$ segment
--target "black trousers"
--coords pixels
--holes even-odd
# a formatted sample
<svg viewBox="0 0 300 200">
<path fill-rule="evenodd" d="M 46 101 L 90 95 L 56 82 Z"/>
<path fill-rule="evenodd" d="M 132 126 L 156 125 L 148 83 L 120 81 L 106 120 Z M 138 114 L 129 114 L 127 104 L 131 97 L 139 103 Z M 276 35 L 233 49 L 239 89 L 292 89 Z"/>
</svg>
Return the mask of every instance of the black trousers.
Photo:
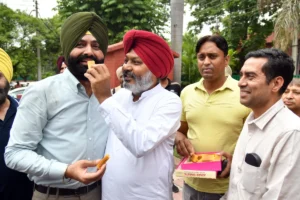
<svg viewBox="0 0 300 200">
<path fill-rule="evenodd" d="M 17 183 L 6 184 L 4 185 L 0 184 L 0 200 L 30 200 L 32 199 L 33 191 L 33 183 L 31 182 L 27 182 L 22 184 L 15 182 Z"/>
</svg>

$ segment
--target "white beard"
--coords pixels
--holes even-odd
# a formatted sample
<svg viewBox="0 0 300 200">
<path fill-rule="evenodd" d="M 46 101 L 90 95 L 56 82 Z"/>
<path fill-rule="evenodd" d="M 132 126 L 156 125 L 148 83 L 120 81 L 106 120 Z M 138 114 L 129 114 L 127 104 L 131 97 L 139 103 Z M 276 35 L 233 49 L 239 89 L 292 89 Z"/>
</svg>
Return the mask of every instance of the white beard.
<svg viewBox="0 0 300 200">
<path fill-rule="evenodd" d="M 131 73 L 132 78 L 135 80 L 135 84 L 133 84 L 127 83 L 124 79 L 123 83 L 123 87 L 131 91 L 132 91 L 132 93 L 136 95 L 136 94 L 140 94 L 145 91 L 147 90 L 153 85 L 152 76 L 153 75 L 151 71 L 148 71 L 145 75 L 141 76 L 136 76 L 135 74 Z"/>
</svg>

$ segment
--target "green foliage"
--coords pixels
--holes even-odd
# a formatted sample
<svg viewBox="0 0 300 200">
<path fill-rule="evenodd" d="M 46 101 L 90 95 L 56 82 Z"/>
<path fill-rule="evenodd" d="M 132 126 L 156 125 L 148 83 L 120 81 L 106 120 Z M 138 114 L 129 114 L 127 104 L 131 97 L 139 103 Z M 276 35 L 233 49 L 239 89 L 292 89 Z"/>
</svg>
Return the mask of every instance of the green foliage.
<svg viewBox="0 0 300 200">
<path fill-rule="evenodd" d="M 94 11 L 106 21 L 109 31 L 110 44 L 121 41 L 125 32 L 131 29 L 142 29 L 152 31 L 161 35 L 165 27 L 169 17 L 169 0 L 84 0 L 57 0 L 58 4 L 58 9 L 59 15 L 49 19 L 38 19 L 18 10 L 14 11 L 9 8 L 5 5 L 0 3 L 0 47 L 4 49 L 9 54 L 12 59 L 14 67 L 14 79 L 20 77 L 25 81 L 29 78 L 35 80 L 37 79 L 37 47 L 39 47 L 41 54 L 42 76 L 43 78 L 56 73 L 56 60 L 61 53 L 60 40 L 60 29 L 63 20 L 75 12 L 84 11 Z"/>
<path fill-rule="evenodd" d="M 234 74 L 239 74 L 240 67 L 239 66 L 239 60 L 237 56 L 237 51 L 232 49 L 229 49 L 228 52 L 229 58 L 230 56 L 229 66 L 231 67 L 233 75 Z"/>
<path fill-rule="evenodd" d="M 43 33 L 40 34 L 43 35 L 41 42 L 42 46 L 41 50 L 42 70 L 42 77 L 45 77 L 46 75 L 55 74 L 57 69 L 56 64 L 57 58 L 61 55 L 62 55 L 60 43 L 60 29 L 62 22 L 59 16 L 57 15 L 50 19 L 39 19 L 42 21 L 43 25 Z"/>
<path fill-rule="evenodd" d="M 58 6 L 58 11 L 61 16 L 64 19 L 76 12 L 87 11 L 93 11 L 97 13 L 106 23 L 109 30 L 109 34 L 110 44 L 115 43 L 121 41 L 125 32 L 131 29 L 141 29 L 151 31 L 161 35 L 165 27 L 169 17 L 169 11 L 167 6 L 168 4 L 166 0 L 88 0 L 84 1 L 78 0 L 57 0 Z"/>
<path fill-rule="evenodd" d="M 1 23 L 0 30 L 0 47 L 5 49 L 10 47 L 16 31 L 17 31 L 16 26 L 17 23 L 15 15 L 13 11 L 6 6 L 0 3 L 0 25 Z"/>
<path fill-rule="evenodd" d="M 57 55 L 60 50 L 58 31 L 55 27 L 61 26 L 58 19 L 54 17 L 51 21 L 38 19 L 18 10 L 14 11 L 3 4 L 0 4 L 0 47 L 4 49 L 10 56 L 13 62 L 14 70 L 14 79 L 20 77 L 26 81 L 29 77 L 35 81 L 37 77 L 37 60 L 36 51 L 38 44 L 41 50 L 41 59 L 44 72 L 50 71 L 54 71 L 53 67 L 56 61 Z M 49 26 L 46 26 L 47 22 Z"/>
<path fill-rule="evenodd" d="M 96 14 L 101 14 L 97 11 L 102 9 L 101 8 L 102 1 L 96 0 L 84 0 L 86 1 L 78 0 L 57 0 L 57 9 L 60 16 L 64 19 L 65 19 L 74 13 L 79 12 L 88 11 L 92 11 L 98 13 Z"/>
<path fill-rule="evenodd" d="M 201 76 L 198 70 L 197 63 L 195 48 L 198 40 L 196 36 L 190 32 L 189 33 L 185 33 L 183 37 L 182 57 L 182 68 L 181 83 L 182 87 L 184 87 L 192 83 L 194 83 L 200 80 Z"/>
<path fill-rule="evenodd" d="M 0 30 L 0 35 L 5 37 L 1 38 L 0 47 L 4 49 L 10 56 L 13 62 L 14 68 L 14 78 L 19 76 L 26 80 L 30 75 L 34 75 L 36 72 L 36 60 L 34 55 L 35 51 L 32 47 L 36 44 L 38 39 L 35 34 L 36 27 L 39 27 L 38 21 L 34 18 L 32 18 L 24 13 L 17 11 L 15 12 L 6 6 L 0 3 L 0 23 L 2 28 Z"/>
<path fill-rule="evenodd" d="M 275 32 L 274 43 L 276 48 L 279 48 L 285 51 L 287 51 L 291 46 L 292 41 L 296 38 L 299 38 L 300 26 L 300 0 L 281 0 L 281 3 L 280 10 L 278 13 L 276 18 L 274 32 Z"/>
<path fill-rule="evenodd" d="M 257 6 L 257 0 L 187 0 L 187 1 L 193 9 L 191 15 L 195 17 L 195 21 L 188 24 L 194 33 L 199 33 L 204 23 L 208 24 L 215 25 L 214 29 L 217 30 L 221 23 L 224 30 L 218 32 L 225 37 L 229 45 L 229 48 L 236 51 L 236 58 L 238 58 L 237 67 L 234 71 L 239 71 L 244 61 L 244 56 L 250 51 L 265 47 L 265 38 L 273 32 L 273 20 L 268 20 L 262 17 L 267 11 L 259 12 Z M 268 11 L 271 16 L 276 10 L 276 8 L 270 8 Z"/>
<path fill-rule="evenodd" d="M 44 72 L 42 76 L 42 79 L 46 78 L 50 76 L 52 76 L 56 74 L 54 71 L 46 71 L 48 72 Z"/>
</svg>

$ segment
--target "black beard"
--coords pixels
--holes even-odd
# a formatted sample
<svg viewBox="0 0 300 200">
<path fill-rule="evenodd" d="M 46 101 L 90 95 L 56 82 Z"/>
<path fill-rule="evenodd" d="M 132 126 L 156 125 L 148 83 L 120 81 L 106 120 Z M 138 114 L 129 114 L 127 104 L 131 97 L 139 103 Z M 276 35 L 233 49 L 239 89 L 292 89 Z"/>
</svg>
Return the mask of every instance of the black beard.
<svg viewBox="0 0 300 200">
<path fill-rule="evenodd" d="M 89 66 L 80 64 L 83 60 L 89 58 L 95 61 L 96 64 L 102 64 L 104 63 L 104 59 L 100 59 L 99 61 L 96 57 L 93 56 L 81 55 L 79 57 L 75 58 L 70 56 L 68 59 L 68 70 L 79 80 L 88 81 L 88 80 L 84 75 L 86 72 Z"/>
<path fill-rule="evenodd" d="M 8 81 L 6 81 L 6 86 L 5 84 L 4 88 L 0 88 L 0 105 L 3 105 L 5 102 L 7 98 L 8 94 L 8 93 L 10 86 Z"/>
</svg>

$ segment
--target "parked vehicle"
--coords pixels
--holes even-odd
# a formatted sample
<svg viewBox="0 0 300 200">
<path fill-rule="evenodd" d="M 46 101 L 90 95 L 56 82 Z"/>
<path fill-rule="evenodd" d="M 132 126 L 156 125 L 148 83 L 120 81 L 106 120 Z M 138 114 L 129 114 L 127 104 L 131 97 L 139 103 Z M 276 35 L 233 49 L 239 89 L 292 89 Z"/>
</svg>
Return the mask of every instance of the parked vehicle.
<svg viewBox="0 0 300 200">
<path fill-rule="evenodd" d="M 14 98 L 18 100 L 20 100 L 24 91 L 25 91 L 27 87 L 19 87 L 21 88 L 16 88 L 9 91 L 8 94 L 9 95 Z"/>
</svg>

